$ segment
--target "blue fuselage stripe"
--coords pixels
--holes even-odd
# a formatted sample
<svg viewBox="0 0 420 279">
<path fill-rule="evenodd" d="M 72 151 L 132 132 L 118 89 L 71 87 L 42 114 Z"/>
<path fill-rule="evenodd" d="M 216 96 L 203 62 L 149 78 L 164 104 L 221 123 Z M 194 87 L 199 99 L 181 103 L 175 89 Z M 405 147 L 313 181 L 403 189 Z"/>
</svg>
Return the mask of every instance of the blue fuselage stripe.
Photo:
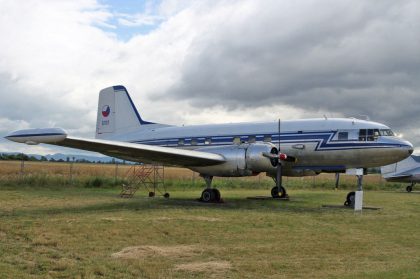
<svg viewBox="0 0 420 279">
<path fill-rule="evenodd" d="M 383 143 L 375 141 L 366 141 L 350 140 L 346 141 L 340 140 L 332 140 L 337 132 L 334 131 L 327 131 L 323 132 L 317 132 L 281 133 L 280 138 L 280 142 L 290 144 L 309 143 L 313 143 L 317 144 L 315 150 L 316 151 L 342 150 L 351 149 L 376 148 L 385 148 L 400 147 L 402 144 Z M 135 141 L 132 143 L 137 143 L 160 146 L 181 147 L 190 147 L 219 146 L 232 145 L 235 138 L 238 138 L 242 141 L 247 141 L 250 139 L 254 139 L 261 142 L 264 138 L 269 137 L 271 138 L 271 143 L 278 144 L 279 138 L 278 133 L 274 133 L 270 134 L 256 134 L 240 135 L 206 136 L 189 137 L 169 138 Z M 196 144 L 192 144 L 193 138 L 196 142 Z M 181 139 L 183 144 L 178 144 Z M 208 139 L 209 143 L 205 143 L 206 139 Z"/>
</svg>

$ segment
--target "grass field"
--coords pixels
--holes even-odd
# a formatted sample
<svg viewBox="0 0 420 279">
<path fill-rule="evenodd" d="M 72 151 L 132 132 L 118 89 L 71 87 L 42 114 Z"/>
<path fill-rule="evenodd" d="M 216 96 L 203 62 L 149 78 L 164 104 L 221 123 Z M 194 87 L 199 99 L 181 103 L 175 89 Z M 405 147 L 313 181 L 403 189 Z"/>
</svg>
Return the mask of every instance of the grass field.
<svg viewBox="0 0 420 279">
<path fill-rule="evenodd" d="M 169 181 L 170 199 L 157 198 L 146 198 L 146 191 L 139 191 L 133 199 L 118 198 L 119 187 L 110 185 L 98 188 L 84 187 L 80 184 L 49 184 L 45 186 L 17 180 L 0 185 L 0 278 L 420 278 L 420 192 L 406 193 L 402 190 L 374 191 L 365 191 L 365 204 L 382 208 L 376 211 L 365 210 L 360 214 L 348 209 L 324 209 L 321 204 L 342 204 L 347 190 L 333 191 L 331 175 L 313 185 L 310 179 L 288 179 L 291 201 L 247 200 L 248 196 L 265 195 L 270 184 L 263 178 L 252 178 L 251 182 L 244 180 L 216 180 L 225 201 L 221 204 L 203 204 L 195 200 L 200 194 L 204 183 L 197 179 L 194 187 L 188 177 L 184 183 Z M 376 176 L 366 181 L 375 189 L 375 182 L 382 183 Z M 260 185 L 256 190 L 248 185 Z"/>
</svg>

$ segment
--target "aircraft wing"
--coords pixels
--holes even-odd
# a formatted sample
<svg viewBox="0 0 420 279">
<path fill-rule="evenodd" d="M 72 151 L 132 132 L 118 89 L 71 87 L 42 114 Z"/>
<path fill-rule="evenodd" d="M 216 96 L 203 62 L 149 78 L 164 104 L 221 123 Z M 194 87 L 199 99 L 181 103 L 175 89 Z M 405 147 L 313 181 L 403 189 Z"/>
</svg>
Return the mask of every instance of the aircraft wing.
<svg viewBox="0 0 420 279">
<path fill-rule="evenodd" d="M 6 138 L 12 141 L 29 144 L 34 144 L 43 143 L 91 151 L 98 152 L 106 155 L 131 161 L 146 163 L 157 163 L 167 165 L 188 167 L 191 166 L 207 166 L 220 164 L 226 161 L 222 155 L 206 152 L 166 147 L 148 145 L 131 143 L 126 142 L 97 139 L 90 139 L 67 136 L 66 132 L 59 128 L 53 128 L 49 129 L 32 129 L 16 131 L 6 136 Z"/>
</svg>

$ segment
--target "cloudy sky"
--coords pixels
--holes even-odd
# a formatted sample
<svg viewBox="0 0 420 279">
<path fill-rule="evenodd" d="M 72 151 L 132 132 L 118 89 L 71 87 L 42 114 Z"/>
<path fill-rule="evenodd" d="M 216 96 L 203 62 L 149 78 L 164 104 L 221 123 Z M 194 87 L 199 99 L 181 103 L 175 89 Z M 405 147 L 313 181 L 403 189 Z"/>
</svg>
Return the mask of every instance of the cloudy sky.
<svg viewBox="0 0 420 279">
<path fill-rule="evenodd" d="M 116 84 L 125 84 L 145 120 L 173 124 L 189 124 L 303 118 L 307 117 L 368 115 L 370 119 L 389 125 L 420 149 L 420 3 L 416 1 L 373 0 L 323 1 L 245 1 L 208 1 L 164 0 L 160 1 L 74 0 L 0 0 L 0 138 L 15 129 L 43 127 L 63 127 L 73 136 L 93 137 L 95 128 L 98 90 Z M 28 146 L 11 143 L 2 139 L 0 143 L 0 151 L 18 151 L 47 154 L 63 150 L 48 146 Z"/>
</svg>

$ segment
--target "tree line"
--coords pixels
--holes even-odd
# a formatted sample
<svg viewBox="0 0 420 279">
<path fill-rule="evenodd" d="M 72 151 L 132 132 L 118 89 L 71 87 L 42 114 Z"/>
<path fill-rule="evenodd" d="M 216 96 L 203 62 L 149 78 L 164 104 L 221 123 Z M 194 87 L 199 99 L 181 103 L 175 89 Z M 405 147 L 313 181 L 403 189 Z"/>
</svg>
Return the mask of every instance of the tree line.
<svg viewBox="0 0 420 279">
<path fill-rule="evenodd" d="M 27 161 L 48 162 L 67 162 L 86 163 L 107 164 L 115 164 L 116 160 L 112 157 L 111 160 L 107 162 L 90 160 L 84 159 L 76 159 L 73 157 L 66 157 L 66 159 L 55 159 L 52 157 L 48 158 L 44 156 L 37 157 L 30 155 L 29 155 L 22 153 L 11 154 L 5 153 L 0 153 L 0 160 L 5 161 L 9 160 L 10 161 Z M 119 164 L 126 164 L 126 162 L 124 161 L 118 161 Z"/>
</svg>

